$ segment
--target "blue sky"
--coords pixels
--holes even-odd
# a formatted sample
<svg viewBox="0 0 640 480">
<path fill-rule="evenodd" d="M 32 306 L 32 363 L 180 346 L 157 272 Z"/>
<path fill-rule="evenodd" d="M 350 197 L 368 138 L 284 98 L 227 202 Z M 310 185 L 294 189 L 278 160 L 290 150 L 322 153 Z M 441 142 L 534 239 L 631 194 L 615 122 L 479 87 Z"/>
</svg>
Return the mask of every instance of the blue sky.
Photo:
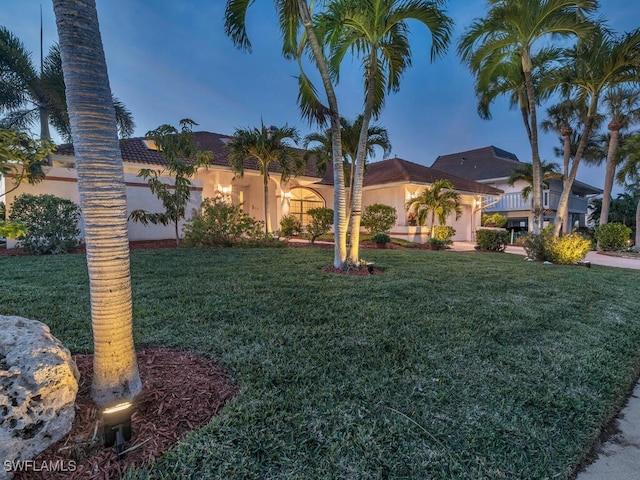
<svg viewBox="0 0 640 480">
<path fill-rule="evenodd" d="M 263 118 L 265 125 L 295 125 L 303 135 L 316 130 L 300 118 L 296 103 L 298 66 L 280 57 L 281 42 L 271 0 L 258 0 L 249 12 L 248 29 L 253 46 L 253 54 L 237 51 L 223 31 L 224 0 L 96 0 L 112 91 L 132 111 L 137 126 L 135 135 L 140 136 L 164 123 L 176 125 L 180 119 L 188 117 L 200 124 L 196 129 L 232 134 L 235 128 L 257 126 Z M 455 55 L 455 44 L 463 29 L 486 11 L 484 0 L 449 0 L 446 9 L 455 22 L 453 42 L 446 56 L 433 63 L 429 61 L 430 37 L 425 27 L 417 23 L 410 23 L 413 65 L 404 75 L 399 93 L 390 95 L 378 123 L 388 129 L 393 147 L 393 155 L 428 166 L 440 155 L 493 145 L 514 153 L 523 161 L 530 161 L 530 150 L 519 113 L 509 109 L 506 100 L 498 99 L 492 108 L 493 120 L 487 121 L 477 117 L 472 76 Z M 43 13 L 45 51 L 58 39 L 51 1 L 25 0 L 0 0 L 0 22 L 20 38 L 37 60 L 39 52 L 40 5 Z M 362 76 L 358 61 L 345 63 L 337 91 L 341 114 L 352 119 L 362 111 Z M 601 12 L 613 30 L 624 32 L 640 27 L 640 3 L 636 0 L 601 0 Z M 601 188 L 605 170 L 581 165 L 577 179 Z M 556 134 L 541 133 L 541 157 L 556 162 L 552 149 L 558 142 Z"/>
</svg>

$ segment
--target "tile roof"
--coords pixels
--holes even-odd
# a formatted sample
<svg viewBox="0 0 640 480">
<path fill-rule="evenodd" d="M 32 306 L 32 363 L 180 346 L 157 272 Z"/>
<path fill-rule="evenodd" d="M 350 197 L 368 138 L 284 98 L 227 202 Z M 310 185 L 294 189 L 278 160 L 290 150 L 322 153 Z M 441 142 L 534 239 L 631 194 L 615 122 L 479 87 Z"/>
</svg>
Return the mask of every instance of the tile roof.
<svg viewBox="0 0 640 480">
<path fill-rule="evenodd" d="M 474 180 L 483 180 L 499 178 L 507 178 L 515 168 L 522 164 L 516 155 L 496 147 L 492 146 L 440 156 L 435 161 L 432 165 L 433 168 L 462 177 Z"/>
<path fill-rule="evenodd" d="M 123 161 L 131 163 L 165 166 L 166 162 L 159 151 L 148 149 L 144 142 L 145 137 L 136 137 L 120 140 L 120 147 Z M 213 158 L 210 165 L 217 166 L 229 167 L 228 159 L 229 151 L 226 145 L 231 136 L 208 132 L 194 132 L 195 142 L 200 150 L 213 152 Z M 60 155 L 74 155 L 73 144 L 58 145 L 56 153 Z M 312 159 L 308 159 L 304 176 L 318 177 Z M 254 159 L 248 159 L 245 163 L 245 169 L 254 170 L 258 170 L 257 161 Z M 281 170 L 275 164 L 271 164 L 269 170 L 271 172 L 277 173 Z M 294 148 L 293 150 L 301 156 L 306 152 L 302 149 Z"/>
</svg>

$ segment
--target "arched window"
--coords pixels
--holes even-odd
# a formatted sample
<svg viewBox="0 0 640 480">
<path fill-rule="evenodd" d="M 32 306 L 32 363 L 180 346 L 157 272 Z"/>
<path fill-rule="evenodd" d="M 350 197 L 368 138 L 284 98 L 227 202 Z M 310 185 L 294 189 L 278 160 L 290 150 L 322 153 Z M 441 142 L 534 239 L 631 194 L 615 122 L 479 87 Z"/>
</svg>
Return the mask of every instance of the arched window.
<svg viewBox="0 0 640 480">
<path fill-rule="evenodd" d="M 307 212 L 309 209 L 323 207 L 325 206 L 325 202 L 323 198 L 315 192 L 309 189 L 298 187 L 291 189 L 290 208 L 289 213 L 299 218 L 303 226 L 308 225 L 309 219 Z"/>
</svg>

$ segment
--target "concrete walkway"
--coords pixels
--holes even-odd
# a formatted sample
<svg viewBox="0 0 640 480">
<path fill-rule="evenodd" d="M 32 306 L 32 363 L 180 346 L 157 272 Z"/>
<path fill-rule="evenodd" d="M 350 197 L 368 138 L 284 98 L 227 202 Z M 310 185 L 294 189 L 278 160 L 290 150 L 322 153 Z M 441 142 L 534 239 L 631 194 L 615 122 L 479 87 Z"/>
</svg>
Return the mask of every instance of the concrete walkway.
<svg viewBox="0 0 640 480">
<path fill-rule="evenodd" d="M 584 470 L 577 475 L 576 480 L 640 480 L 640 381 L 636 386 L 626 405 L 615 420 L 619 431 L 598 448 L 598 458 Z M 584 259 L 594 265 L 598 265 L 621 268 L 636 269 L 640 270 L 640 258 L 618 257 L 590 251 Z M 453 242 L 452 251 L 472 251 L 476 245 L 472 242 Z M 524 248 L 516 246 L 507 246 L 506 253 L 525 255 Z"/>
</svg>

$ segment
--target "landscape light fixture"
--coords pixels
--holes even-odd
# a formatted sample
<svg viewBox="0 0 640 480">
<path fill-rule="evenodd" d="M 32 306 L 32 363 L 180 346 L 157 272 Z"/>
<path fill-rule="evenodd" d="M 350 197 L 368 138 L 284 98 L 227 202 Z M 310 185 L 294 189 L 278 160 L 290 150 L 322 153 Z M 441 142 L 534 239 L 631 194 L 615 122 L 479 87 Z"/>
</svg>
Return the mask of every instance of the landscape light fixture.
<svg viewBox="0 0 640 480">
<path fill-rule="evenodd" d="M 133 411 L 131 402 L 126 402 L 104 409 L 102 418 L 103 422 L 102 429 L 103 429 L 104 447 L 113 447 L 119 457 L 123 454 L 125 442 L 131 439 L 131 419 Z"/>
</svg>

